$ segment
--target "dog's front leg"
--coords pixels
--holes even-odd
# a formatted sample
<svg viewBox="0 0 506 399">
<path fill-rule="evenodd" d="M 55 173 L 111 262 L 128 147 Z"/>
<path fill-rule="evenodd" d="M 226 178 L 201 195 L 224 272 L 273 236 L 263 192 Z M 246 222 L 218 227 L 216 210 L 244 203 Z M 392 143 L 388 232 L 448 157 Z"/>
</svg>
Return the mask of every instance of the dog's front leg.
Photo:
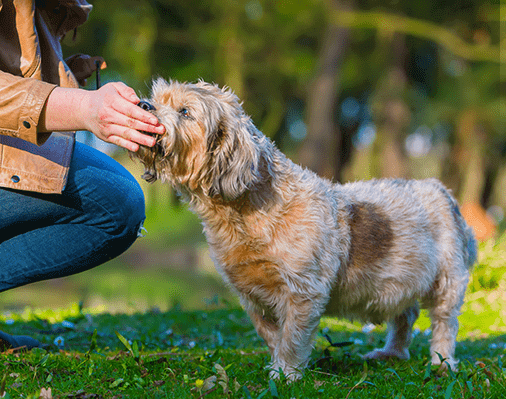
<svg viewBox="0 0 506 399">
<path fill-rule="evenodd" d="M 279 331 L 280 331 L 278 319 L 271 311 L 268 311 L 255 305 L 251 302 L 243 301 L 245 309 L 254 325 L 257 332 L 260 337 L 263 338 L 269 348 L 271 355 L 273 354 L 279 343 L 280 335 Z"/>
<path fill-rule="evenodd" d="M 303 369 L 307 366 L 312 349 L 312 341 L 323 310 L 319 310 L 318 302 L 313 298 L 304 297 L 299 294 L 292 294 L 288 298 L 279 319 L 279 328 L 277 345 L 272 352 L 272 360 L 270 378 L 279 378 L 279 373 L 280 369 L 289 380 L 295 380 L 301 377 Z"/>
<path fill-rule="evenodd" d="M 256 305 L 249 301 L 243 301 L 243 305 L 254 325 L 257 332 L 264 340 L 269 348 L 272 360 L 269 366 L 271 378 L 279 378 L 281 372 L 290 380 L 296 380 L 302 376 L 302 372 L 308 361 L 312 348 L 311 342 L 319 322 L 321 312 L 316 311 L 314 301 L 291 296 L 277 303 L 278 307 L 267 310 Z"/>
</svg>

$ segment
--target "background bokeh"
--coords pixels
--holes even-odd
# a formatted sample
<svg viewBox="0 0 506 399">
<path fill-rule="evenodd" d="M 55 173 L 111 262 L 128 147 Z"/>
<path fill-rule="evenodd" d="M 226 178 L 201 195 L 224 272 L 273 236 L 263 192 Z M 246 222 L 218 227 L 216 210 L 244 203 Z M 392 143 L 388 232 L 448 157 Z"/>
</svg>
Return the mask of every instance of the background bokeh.
<svg viewBox="0 0 506 399">
<path fill-rule="evenodd" d="M 452 190 L 462 205 L 464 214 L 482 241 L 501 234 L 505 226 L 506 192 L 506 7 L 498 0 L 460 0 L 449 2 L 430 0 L 308 0 L 286 1 L 262 0 L 95 0 L 89 21 L 63 40 L 65 56 L 78 52 L 105 57 L 108 67 L 102 73 L 102 83 L 119 80 L 128 84 L 142 96 L 148 96 L 152 77 L 189 81 L 203 80 L 231 87 L 244 102 L 244 107 L 259 128 L 293 160 L 337 182 L 384 177 L 420 178 L 437 177 Z M 166 309 L 177 303 L 189 308 L 201 307 L 204 301 L 235 301 L 212 268 L 200 224 L 168 186 L 141 182 L 147 201 L 146 235 L 121 257 L 90 271 L 69 278 L 37 283 L 1 294 L 0 310 L 66 305 L 81 300 L 88 307 L 103 306 L 111 311 L 140 311 L 154 307 Z M 122 151 L 98 141 L 90 133 L 79 132 L 79 139 L 113 155 L 139 179 L 143 169 Z M 91 77 L 86 88 L 93 90 L 96 84 Z"/>
</svg>

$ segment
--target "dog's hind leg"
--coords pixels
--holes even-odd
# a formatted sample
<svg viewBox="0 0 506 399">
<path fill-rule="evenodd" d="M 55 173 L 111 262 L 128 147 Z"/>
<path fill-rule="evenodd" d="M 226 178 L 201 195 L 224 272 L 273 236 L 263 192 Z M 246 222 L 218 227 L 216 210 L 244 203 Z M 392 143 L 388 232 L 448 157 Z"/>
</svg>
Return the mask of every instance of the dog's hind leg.
<svg viewBox="0 0 506 399">
<path fill-rule="evenodd" d="M 455 275 L 440 277 L 437 283 L 432 305 L 429 310 L 429 314 L 432 322 L 432 337 L 430 349 L 432 364 L 441 364 L 441 357 L 444 361 L 443 366 L 448 365 L 454 370 L 458 362 L 454 357 L 456 338 L 459 326 L 457 317 L 460 313 L 460 308 L 462 304 L 466 288 L 469 275 L 466 269 L 464 275 L 458 276 Z"/>
<path fill-rule="evenodd" d="M 419 311 L 418 302 L 416 304 L 408 308 L 402 313 L 389 322 L 388 323 L 386 342 L 384 347 L 380 349 L 376 349 L 364 355 L 364 359 L 384 359 L 394 357 L 402 359 L 409 359 L 410 356 L 408 348 L 412 339 L 412 328 L 419 315 Z"/>
</svg>

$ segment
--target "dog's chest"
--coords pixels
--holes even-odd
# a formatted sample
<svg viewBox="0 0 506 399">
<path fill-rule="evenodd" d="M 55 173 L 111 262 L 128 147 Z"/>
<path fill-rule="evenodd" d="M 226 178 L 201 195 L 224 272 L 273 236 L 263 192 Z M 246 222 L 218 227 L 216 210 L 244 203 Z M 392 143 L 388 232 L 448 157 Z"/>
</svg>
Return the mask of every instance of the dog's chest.
<svg viewBox="0 0 506 399">
<path fill-rule="evenodd" d="M 314 237 L 318 235 L 318 225 L 314 222 L 315 218 L 309 216 L 305 205 L 302 201 L 298 201 L 269 211 L 247 212 L 247 208 L 241 213 L 230 214 L 227 218 L 222 217 L 220 223 L 205 223 L 205 232 L 212 251 L 217 268 L 227 280 L 241 292 L 247 295 L 254 293 L 271 296 L 282 290 L 287 284 L 287 276 L 296 275 L 304 275 L 304 271 L 312 261 L 316 242 Z"/>
</svg>

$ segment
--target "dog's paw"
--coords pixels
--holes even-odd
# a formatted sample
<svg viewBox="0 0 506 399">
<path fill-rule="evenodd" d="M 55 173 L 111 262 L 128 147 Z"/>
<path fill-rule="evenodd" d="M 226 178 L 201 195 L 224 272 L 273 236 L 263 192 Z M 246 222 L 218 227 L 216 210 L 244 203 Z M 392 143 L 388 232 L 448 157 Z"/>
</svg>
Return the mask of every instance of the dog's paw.
<svg viewBox="0 0 506 399">
<path fill-rule="evenodd" d="M 298 369 L 297 369 L 290 367 L 285 366 L 285 368 L 284 369 L 278 368 L 276 369 L 271 366 L 270 368 L 269 366 L 269 378 L 275 380 L 279 380 L 283 375 L 286 379 L 286 382 L 289 383 L 293 382 L 302 378 L 302 372 Z"/>
<path fill-rule="evenodd" d="M 449 368 L 454 372 L 458 371 L 458 367 L 457 366 L 459 362 L 459 361 L 455 359 L 450 357 L 448 358 L 444 358 L 438 354 L 436 353 L 432 355 L 431 361 L 432 365 L 440 366 L 439 371 L 444 372 L 446 372 Z"/>
<path fill-rule="evenodd" d="M 388 349 L 382 348 L 384 349 L 376 349 L 362 356 L 364 359 L 369 360 L 373 359 L 376 360 L 383 360 L 391 358 L 397 358 L 403 360 L 407 360 L 411 357 L 407 348 L 402 350 L 394 349 Z"/>
</svg>

